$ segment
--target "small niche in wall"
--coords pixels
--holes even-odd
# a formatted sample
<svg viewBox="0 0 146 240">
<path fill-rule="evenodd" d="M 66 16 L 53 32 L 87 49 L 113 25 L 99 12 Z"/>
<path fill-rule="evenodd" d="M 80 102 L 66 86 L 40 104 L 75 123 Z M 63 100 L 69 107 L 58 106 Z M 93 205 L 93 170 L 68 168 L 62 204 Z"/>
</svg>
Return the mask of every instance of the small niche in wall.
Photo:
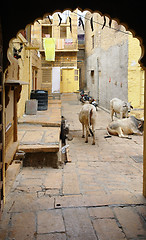
<svg viewBox="0 0 146 240">
<path fill-rule="evenodd" d="M 91 70 L 91 72 L 92 84 L 94 84 L 94 70 Z"/>
<path fill-rule="evenodd" d="M 93 78 L 94 74 L 94 70 L 91 70 L 91 75 Z"/>
</svg>

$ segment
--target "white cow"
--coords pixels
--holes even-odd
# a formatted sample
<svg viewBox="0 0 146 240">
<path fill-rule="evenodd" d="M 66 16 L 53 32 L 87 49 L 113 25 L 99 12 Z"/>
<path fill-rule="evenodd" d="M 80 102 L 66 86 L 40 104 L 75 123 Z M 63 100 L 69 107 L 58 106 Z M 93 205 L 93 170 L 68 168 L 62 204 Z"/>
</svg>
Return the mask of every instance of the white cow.
<svg viewBox="0 0 146 240">
<path fill-rule="evenodd" d="M 131 116 L 129 118 L 121 119 L 119 119 L 110 123 L 109 124 L 107 128 L 108 133 L 112 135 L 116 135 L 122 138 L 127 138 L 127 136 L 132 134 L 141 135 L 143 134 L 144 126 L 144 120 L 140 119 L 135 118 L 137 117 Z"/>
<path fill-rule="evenodd" d="M 82 126 L 83 133 L 82 138 L 84 138 L 84 126 L 86 129 L 86 134 L 85 143 L 88 143 L 88 138 L 89 132 L 90 132 L 93 138 L 92 146 L 93 145 L 95 145 L 95 130 L 96 114 L 96 108 L 87 101 L 86 101 L 84 105 L 83 105 L 79 114 L 79 121 L 81 122 Z M 90 127 L 90 126 L 92 126 L 92 131 Z"/>
<path fill-rule="evenodd" d="M 117 98 L 113 98 L 110 102 L 110 109 L 111 119 L 113 122 L 113 118 L 114 112 L 120 114 L 120 119 L 125 118 L 123 117 L 127 118 L 128 116 L 128 112 L 130 112 L 132 107 L 133 110 L 133 108 L 130 103 L 128 103 Z"/>
</svg>

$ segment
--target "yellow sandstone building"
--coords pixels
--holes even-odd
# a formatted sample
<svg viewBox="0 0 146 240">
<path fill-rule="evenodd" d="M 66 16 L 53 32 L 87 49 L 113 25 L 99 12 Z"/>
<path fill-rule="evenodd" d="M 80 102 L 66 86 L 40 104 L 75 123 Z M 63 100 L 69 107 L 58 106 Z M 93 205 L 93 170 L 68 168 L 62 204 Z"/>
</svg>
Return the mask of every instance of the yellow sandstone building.
<svg viewBox="0 0 146 240">
<path fill-rule="evenodd" d="M 55 93 L 70 92 L 75 92 L 79 90 L 79 72 L 77 68 L 77 54 L 78 50 L 77 27 L 77 8 L 74 12 L 66 11 L 63 14 L 59 13 L 54 13 L 51 17 L 50 15 L 46 15 L 43 20 L 39 20 L 35 21 L 31 28 L 31 38 L 32 44 L 38 45 L 41 56 L 41 67 L 42 73 L 40 81 L 41 83 L 41 89 L 47 90 L 49 94 Z"/>
</svg>

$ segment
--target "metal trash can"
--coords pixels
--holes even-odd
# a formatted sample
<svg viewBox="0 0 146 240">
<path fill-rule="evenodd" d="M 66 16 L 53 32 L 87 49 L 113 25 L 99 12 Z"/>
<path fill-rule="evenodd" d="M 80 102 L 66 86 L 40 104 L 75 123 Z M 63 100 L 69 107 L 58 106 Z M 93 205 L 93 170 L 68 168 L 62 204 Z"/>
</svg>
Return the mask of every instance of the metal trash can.
<svg viewBox="0 0 146 240">
<path fill-rule="evenodd" d="M 48 109 L 48 91 L 42 90 L 32 90 L 31 93 L 30 99 L 31 97 L 31 99 L 35 99 L 38 100 L 38 106 L 37 110 L 39 111 L 43 111 Z"/>
</svg>

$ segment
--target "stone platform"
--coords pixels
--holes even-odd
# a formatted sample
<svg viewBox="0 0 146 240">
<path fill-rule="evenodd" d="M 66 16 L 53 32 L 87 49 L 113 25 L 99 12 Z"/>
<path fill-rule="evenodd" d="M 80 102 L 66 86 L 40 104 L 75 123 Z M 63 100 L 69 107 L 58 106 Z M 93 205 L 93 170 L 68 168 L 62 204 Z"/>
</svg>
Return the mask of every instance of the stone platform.
<svg viewBox="0 0 146 240">
<path fill-rule="evenodd" d="M 37 115 L 24 115 L 18 122 L 18 134 L 19 146 L 18 150 L 22 150 L 26 153 L 24 161 L 24 166 L 34 166 L 32 167 L 41 166 L 50 166 L 57 167 L 60 163 L 60 152 L 59 154 L 60 146 L 60 136 L 61 114 L 61 100 L 49 100 L 48 110 L 44 111 L 37 111 Z"/>
</svg>

